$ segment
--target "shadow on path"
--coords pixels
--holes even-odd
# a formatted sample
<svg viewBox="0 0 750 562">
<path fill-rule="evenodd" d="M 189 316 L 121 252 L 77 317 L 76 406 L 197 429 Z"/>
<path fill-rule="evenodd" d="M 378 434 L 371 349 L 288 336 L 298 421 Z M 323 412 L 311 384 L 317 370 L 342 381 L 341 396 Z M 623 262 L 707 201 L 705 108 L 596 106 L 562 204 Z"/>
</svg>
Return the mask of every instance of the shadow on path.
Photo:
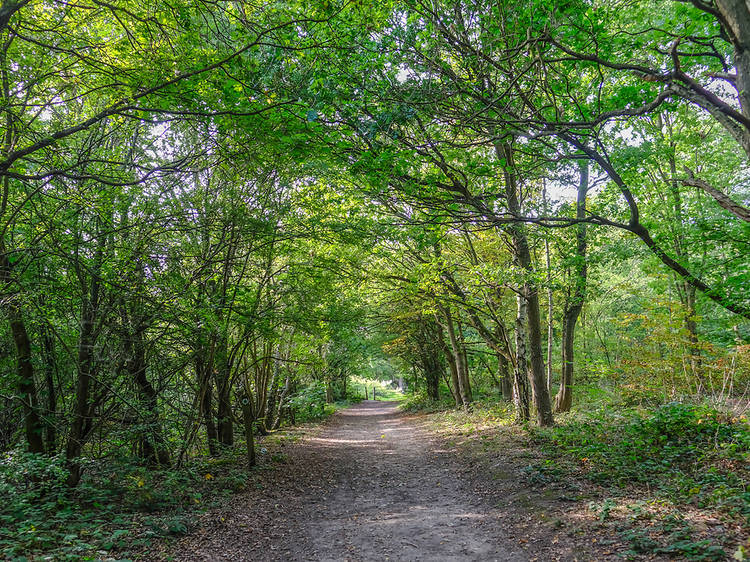
<svg viewBox="0 0 750 562">
<path fill-rule="evenodd" d="M 264 493 L 239 496 L 214 530 L 207 529 L 183 542 L 176 560 L 237 560 L 384 561 L 503 561 L 528 560 L 501 528 L 497 508 L 486 504 L 483 496 L 475 493 L 462 475 L 464 469 L 453 451 L 444 450 L 408 416 L 398 411 L 396 402 L 366 401 L 340 412 L 289 452 L 288 462 L 275 470 Z"/>
</svg>

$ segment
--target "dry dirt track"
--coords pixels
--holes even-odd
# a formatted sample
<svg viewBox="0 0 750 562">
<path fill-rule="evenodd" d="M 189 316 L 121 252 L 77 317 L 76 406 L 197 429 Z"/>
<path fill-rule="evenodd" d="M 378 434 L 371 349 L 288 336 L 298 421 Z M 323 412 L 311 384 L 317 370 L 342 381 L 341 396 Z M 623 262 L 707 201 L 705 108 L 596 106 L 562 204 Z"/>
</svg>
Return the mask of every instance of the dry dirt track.
<svg viewBox="0 0 750 562">
<path fill-rule="evenodd" d="M 455 452 L 444 450 L 409 418 L 398 411 L 396 403 L 366 401 L 336 415 L 321 429 L 290 451 L 288 462 L 270 474 L 262 494 L 247 494 L 237 497 L 232 506 L 203 526 L 201 531 L 183 541 L 174 555 L 175 560 L 198 560 L 425 561 L 509 561 L 529 559 L 503 531 L 497 508 L 475 493 L 461 474 L 466 470 L 455 457 Z"/>
<path fill-rule="evenodd" d="M 607 562 L 621 559 L 611 531 L 598 525 L 584 507 L 569 499 L 579 483 L 569 483 L 574 488 L 540 488 L 527 477 L 528 456 L 514 443 L 506 439 L 507 449 L 478 455 L 434 435 L 426 416 L 403 414 L 395 403 L 366 401 L 338 413 L 305 435 L 299 442 L 283 447 L 283 462 L 263 462 L 265 469 L 252 474 L 248 491 L 236 495 L 220 510 L 204 515 L 189 536 L 159 552 L 151 552 L 146 560 L 211 561 L 421 561 L 425 562 L 456 561 L 536 561 Z M 649 555 L 642 560 L 669 560 Z"/>
<path fill-rule="evenodd" d="M 432 441 L 397 411 L 395 403 L 364 402 L 359 406 L 340 413 L 338 419 L 324 432 L 311 440 L 323 456 L 345 468 L 333 486 L 324 505 L 312 507 L 318 516 L 310 513 L 309 524 L 302 529 L 311 548 L 307 555 L 311 560 L 334 561 L 349 558 L 356 560 L 505 560 L 525 560 L 507 547 L 508 543 L 500 529 L 493 525 L 492 508 L 477 501 L 463 485 L 460 467 L 452 463 L 452 454 L 436 447 Z"/>
</svg>

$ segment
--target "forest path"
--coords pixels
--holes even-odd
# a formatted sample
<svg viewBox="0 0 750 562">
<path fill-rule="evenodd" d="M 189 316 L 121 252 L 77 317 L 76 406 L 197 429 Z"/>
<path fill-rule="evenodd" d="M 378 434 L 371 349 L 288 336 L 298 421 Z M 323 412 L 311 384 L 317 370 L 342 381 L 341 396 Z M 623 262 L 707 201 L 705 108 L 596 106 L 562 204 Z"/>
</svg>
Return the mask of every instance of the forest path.
<svg viewBox="0 0 750 562">
<path fill-rule="evenodd" d="M 503 528 L 500 508 L 472 486 L 473 479 L 462 477 L 470 470 L 454 450 L 444 449 L 413 417 L 400 412 L 395 402 L 364 401 L 335 415 L 320 428 L 289 449 L 284 463 L 262 477 L 263 492 L 238 495 L 231 505 L 194 535 L 183 540 L 174 556 L 176 560 L 381 561 L 509 561 L 530 559 Z"/>
</svg>

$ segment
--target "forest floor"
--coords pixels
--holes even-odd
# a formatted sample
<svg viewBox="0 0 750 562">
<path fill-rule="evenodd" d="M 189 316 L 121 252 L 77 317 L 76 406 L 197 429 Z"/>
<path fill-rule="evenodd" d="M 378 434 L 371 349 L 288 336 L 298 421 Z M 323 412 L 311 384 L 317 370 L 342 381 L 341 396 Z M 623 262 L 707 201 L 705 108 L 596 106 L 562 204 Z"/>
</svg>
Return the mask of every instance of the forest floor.
<svg viewBox="0 0 750 562">
<path fill-rule="evenodd" d="M 148 556 L 183 561 L 208 560 L 313 560 L 320 561 L 367 560 L 422 561 L 605 560 L 620 559 L 624 548 L 610 528 L 603 526 L 563 488 L 540 490 L 523 474 L 528 462 L 513 454 L 483 455 L 439 434 L 430 416 L 403 413 L 395 402 L 364 402 L 335 414 L 323 425 L 307 429 L 302 438 L 267 451 L 268 465 L 248 491 L 236 495 L 220 508 L 201 515 L 192 533 Z"/>
</svg>

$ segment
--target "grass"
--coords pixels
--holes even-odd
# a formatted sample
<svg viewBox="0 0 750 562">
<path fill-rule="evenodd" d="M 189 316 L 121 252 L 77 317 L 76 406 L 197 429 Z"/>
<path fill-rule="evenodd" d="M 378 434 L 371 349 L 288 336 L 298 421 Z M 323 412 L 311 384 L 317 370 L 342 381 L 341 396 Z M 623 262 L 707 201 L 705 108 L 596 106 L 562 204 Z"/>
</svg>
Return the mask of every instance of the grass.
<svg viewBox="0 0 750 562">
<path fill-rule="evenodd" d="M 590 523 L 607 526 L 624 545 L 622 554 L 627 558 L 657 555 L 693 560 L 720 560 L 732 555 L 741 561 L 750 547 L 745 542 L 750 526 L 750 426 L 746 419 L 702 405 L 675 402 L 657 405 L 625 407 L 615 392 L 589 389 L 578 393 L 580 399 L 574 412 L 559 417 L 553 428 L 514 425 L 512 408 L 493 398 L 478 401 L 467 411 L 453 409 L 444 403 L 436 404 L 419 397 L 408 399 L 404 406 L 411 410 L 422 409 L 430 412 L 430 424 L 454 446 L 462 448 L 490 467 L 499 465 L 494 459 L 503 459 L 514 465 L 530 488 L 561 490 L 561 497 L 576 507 Z"/>
<path fill-rule="evenodd" d="M 375 399 L 381 401 L 402 401 L 407 397 L 401 391 L 393 387 L 390 382 L 367 379 L 360 377 L 352 377 L 349 387 L 349 394 L 365 399 L 365 388 L 368 399 L 373 399 L 373 389 L 375 389 Z"/>
</svg>

